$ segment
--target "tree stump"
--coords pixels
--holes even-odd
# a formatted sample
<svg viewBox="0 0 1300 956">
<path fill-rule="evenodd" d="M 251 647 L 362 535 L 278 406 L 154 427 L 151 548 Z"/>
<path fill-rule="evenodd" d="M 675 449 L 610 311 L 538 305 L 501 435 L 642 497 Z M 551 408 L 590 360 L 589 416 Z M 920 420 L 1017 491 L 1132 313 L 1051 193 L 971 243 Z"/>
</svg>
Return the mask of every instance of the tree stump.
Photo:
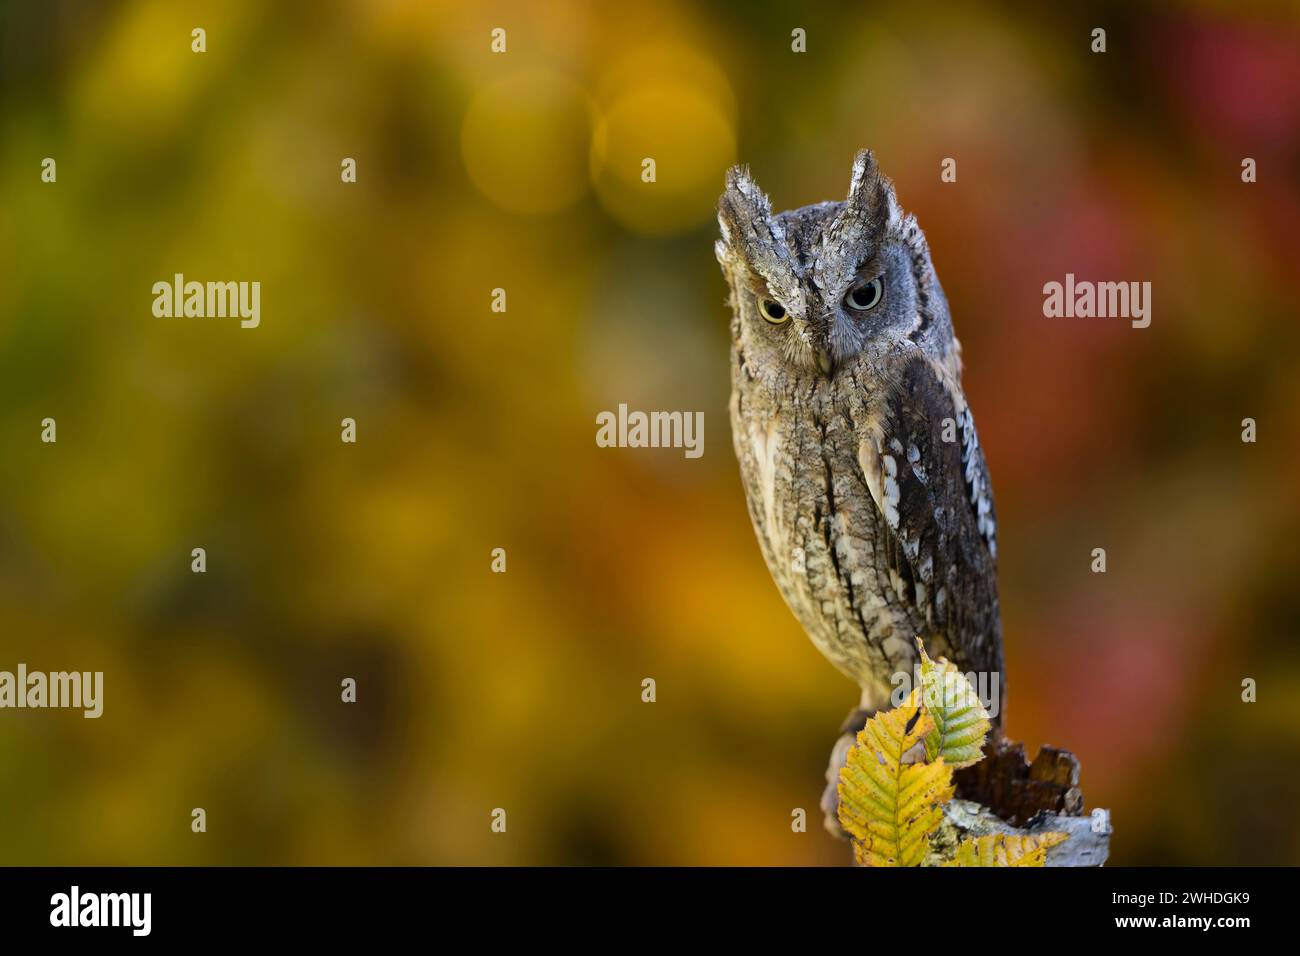
<svg viewBox="0 0 1300 956">
<path fill-rule="evenodd" d="M 945 821 L 933 843 L 938 851 L 954 845 L 965 837 L 1002 833 L 1026 835 L 1052 831 L 1066 832 L 1070 839 L 1048 850 L 1046 866 L 1102 866 L 1108 857 L 1110 829 L 1109 812 L 1099 809 L 1084 817 L 1084 798 L 1079 786 L 1080 764 L 1072 752 L 1049 746 L 1042 747 L 1031 763 L 1026 756 L 1023 744 L 992 734 L 983 761 L 955 772 L 956 796 L 945 808 Z"/>
</svg>

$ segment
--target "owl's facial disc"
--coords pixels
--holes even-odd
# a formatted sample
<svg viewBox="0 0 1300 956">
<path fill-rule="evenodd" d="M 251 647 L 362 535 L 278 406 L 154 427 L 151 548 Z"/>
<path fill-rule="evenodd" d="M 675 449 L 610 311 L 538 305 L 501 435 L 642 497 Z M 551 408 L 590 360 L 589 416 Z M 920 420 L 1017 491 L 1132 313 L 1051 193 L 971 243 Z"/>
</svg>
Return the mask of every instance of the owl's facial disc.
<svg viewBox="0 0 1300 956">
<path fill-rule="evenodd" d="M 869 152 L 856 156 L 848 195 L 844 201 L 820 203 L 773 215 L 769 200 L 742 166 L 731 169 L 719 206 L 720 241 L 715 250 L 731 285 L 737 313 L 734 329 L 743 345 L 771 358 L 771 368 L 795 368 L 807 374 L 832 378 L 846 365 L 866 353 L 886 346 L 915 323 L 915 293 L 911 258 L 903 243 L 901 215 L 890 181 L 879 173 Z"/>
<path fill-rule="evenodd" d="M 959 367 L 946 300 L 934 272 L 925 238 L 914 218 L 903 214 L 890 181 L 880 173 L 871 154 L 864 150 L 855 156 L 848 194 L 843 201 L 826 201 L 773 214 L 769 200 L 742 166 L 731 169 L 719 206 L 720 239 L 714 249 L 731 289 L 734 311 L 731 326 L 736 346 L 746 355 L 745 367 L 781 388 L 793 373 L 800 381 L 831 380 L 862 364 L 869 370 L 880 356 L 895 349 L 916 349 Z"/>
</svg>

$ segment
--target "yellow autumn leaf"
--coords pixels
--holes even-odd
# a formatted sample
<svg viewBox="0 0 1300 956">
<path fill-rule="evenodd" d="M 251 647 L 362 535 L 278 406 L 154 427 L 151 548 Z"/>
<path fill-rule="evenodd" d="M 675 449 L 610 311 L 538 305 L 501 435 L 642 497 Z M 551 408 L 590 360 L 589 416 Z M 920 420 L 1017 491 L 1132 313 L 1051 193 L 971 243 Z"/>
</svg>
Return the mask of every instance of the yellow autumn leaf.
<svg viewBox="0 0 1300 956">
<path fill-rule="evenodd" d="M 921 656 L 922 701 L 926 712 L 932 719 L 934 727 L 926 736 L 927 757 L 932 761 L 940 757 L 955 770 L 969 766 L 982 759 L 984 744 L 990 724 L 987 712 L 970 682 L 956 667 L 944 658 L 934 661 L 929 658 L 919 637 L 917 643 Z"/>
<path fill-rule="evenodd" d="M 996 834 L 966 839 L 957 848 L 955 858 L 943 865 L 952 867 L 1045 867 L 1047 849 L 1065 841 L 1069 835 L 1061 832 L 1048 832 L 1034 835 Z"/>
<path fill-rule="evenodd" d="M 928 854 L 930 837 L 942 821 L 942 805 L 953 795 L 952 770 L 942 759 L 927 763 L 904 762 L 904 758 L 933 728 L 933 721 L 920 707 L 919 687 L 902 706 L 876 715 L 866 723 L 839 774 L 839 815 L 842 827 L 853 837 L 856 860 L 864 866 L 916 866 Z"/>
</svg>

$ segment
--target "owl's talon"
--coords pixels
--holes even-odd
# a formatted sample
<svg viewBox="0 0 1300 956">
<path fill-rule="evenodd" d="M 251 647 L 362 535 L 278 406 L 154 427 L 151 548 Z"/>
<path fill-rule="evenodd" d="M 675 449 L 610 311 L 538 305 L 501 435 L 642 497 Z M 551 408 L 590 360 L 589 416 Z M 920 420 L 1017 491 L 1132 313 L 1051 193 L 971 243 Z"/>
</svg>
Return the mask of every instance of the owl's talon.
<svg viewBox="0 0 1300 956">
<path fill-rule="evenodd" d="M 878 712 L 876 708 L 857 707 L 849 714 L 839 728 L 840 734 L 850 734 L 854 736 L 864 728 L 868 720 Z"/>
<path fill-rule="evenodd" d="M 849 835 L 840 825 L 838 817 L 838 786 L 840 769 L 845 765 L 850 750 L 854 744 L 858 733 L 877 710 L 858 707 L 852 711 L 841 726 L 841 735 L 836 741 L 829 759 L 825 777 L 826 785 L 821 798 L 820 807 L 824 816 L 824 826 L 828 833 L 838 839 L 849 840 Z"/>
</svg>

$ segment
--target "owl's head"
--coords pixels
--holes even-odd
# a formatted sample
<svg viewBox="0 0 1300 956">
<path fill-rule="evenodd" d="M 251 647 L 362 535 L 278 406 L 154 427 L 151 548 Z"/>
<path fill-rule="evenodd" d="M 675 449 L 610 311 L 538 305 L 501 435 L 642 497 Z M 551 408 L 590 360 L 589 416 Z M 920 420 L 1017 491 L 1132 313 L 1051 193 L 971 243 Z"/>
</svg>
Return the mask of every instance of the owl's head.
<svg viewBox="0 0 1300 956">
<path fill-rule="evenodd" d="M 830 377 L 856 357 L 899 346 L 917 348 L 945 361 L 954 358 L 956 348 L 946 301 L 931 264 L 926 240 L 913 216 L 901 213 L 892 183 L 879 172 L 871 152 L 863 149 L 855 157 L 848 195 L 844 202 L 826 202 L 773 215 L 770 202 L 743 166 L 730 169 L 719 205 L 720 238 L 714 250 L 731 287 L 732 337 L 751 365 L 759 358 L 767 369 L 782 366 Z"/>
</svg>

